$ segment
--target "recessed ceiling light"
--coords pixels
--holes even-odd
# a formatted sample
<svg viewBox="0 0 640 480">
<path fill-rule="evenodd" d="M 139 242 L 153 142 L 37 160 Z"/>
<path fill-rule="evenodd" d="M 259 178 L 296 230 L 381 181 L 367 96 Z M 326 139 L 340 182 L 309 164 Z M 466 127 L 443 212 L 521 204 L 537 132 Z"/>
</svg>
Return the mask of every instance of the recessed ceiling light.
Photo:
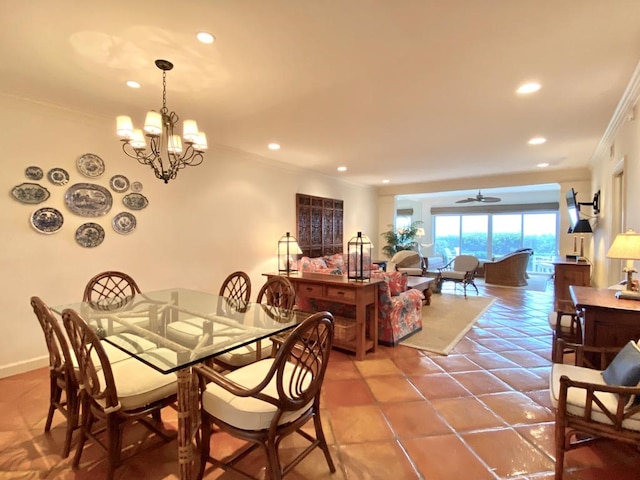
<svg viewBox="0 0 640 480">
<path fill-rule="evenodd" d="M 545 168 L 549 166 L 549 163 L 544 162 L 542 163 L 537 164 L 537 167 L 540 168 Z"/>
<path fill-rule="evenodd" d="M 385 179 L 381 181 L 383 182 L 381 183 L 386 184 L 390 182 L 390 181 L 389 179 Z"/>
<path fill-rule="evenodd" d="M 517 89 L 517 93 L 522 94 L 528 94 L 536 92 L 540 90 L 541 86 L 539 83 L 533 82 L 529 82 L 524 84 L 523 84 Z"/>
<path fill-rule="evenodd" d="M 336 169 L 340 172 L 345 172 L 347 169 L 347 167 L 345 166 L 341 166 Z"/>
<path fill-rule="evenodd" d="M 138 82 L 129 80 L 131 81 L 129 81 L 126 82 L 126 85 L 131 88 L 136 88 L 134 89 L 140 88 L 140 84 Z"/>
<path fill-rule="evenodd" d="M 547 141 L 546 138 L 542 137 L 535 137 L 531 139 L 527 142 L 531 145 L 538 145 L 543 144 Z"/>
<path fill-rule="evenodd" d="M 203 43 L 207 44 L 211 44 L 215 41 L 215 37 L 211 34 L 206 32 L 199 32 L 197 35 L 198 40 Z"/>
<path fill-rule="evenodd" d="M 271 143 L 267 145 L 270 150 L 278 150 L 282 147 L 279 144 L 275 143 Z"/>
</svg>

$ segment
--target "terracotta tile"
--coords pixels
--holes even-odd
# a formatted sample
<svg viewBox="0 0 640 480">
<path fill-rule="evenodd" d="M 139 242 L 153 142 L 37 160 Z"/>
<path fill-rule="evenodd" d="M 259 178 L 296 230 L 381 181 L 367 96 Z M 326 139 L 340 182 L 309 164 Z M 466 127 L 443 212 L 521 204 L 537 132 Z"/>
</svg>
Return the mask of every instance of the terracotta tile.
<svg viewBox="0 0 640 480">
<path fill-rule="evenodd" d="M 482 368 L 468 359 L 463 355 L 450 355 L 448 356 L 441 356 L 433 357 L 434 362 L 439 365 L 445 370 L 449 372 L 472 371 L 478 370 Z"/>
<path fill-rule="evenodd" d="M 395 479 L 416 479 L 420 478 L 413 468 L 402 448 L 393 439 L 385 442 L 374 442 L 346 445 L 340 446 L 340 455 L 347 478 L 354 479 L 382 480 Z"/>
<path fill-rule="evenodd" d="M 402 402 L 417 400 L 422 400 L 423 398 L 417 389 L 412 385 L 406 377 L 399 378 L 387 376 L 388 377 L 373 377 L 366 380 L 376 400 L 381 403 Z"/>
<path fill-rule="evenodd" d="M 482 394 L 509 391 L 513 388 L 498 378 L 487 371 L 478 371 L 474 372 L 452 373 L 451 376 L 473 394 L 478 395 Z"/>
<path fill-rule="evenodd" d="M 409 455 L 414 461 L 416 466 L 423 478 L 427 479 L 448 480 L 459 480 L 463 478 L 467 480 L 494 480 L 494 476 L 477 458 L 456 435 L 443 435 L 445 436 L 424 437 L 401 440 Z"/>
<path fill-rule="evenodd" d="M 400 371 L 402 371 L 405 375 L 435 373 L 442 373 L 443 369 L 428 356 L 421 355 L 417 356 L 394 357 L 393 361 Z"/>
<path fill-rule="evenodd" d="M 330 380 L 360 379 L 363 378 L 353 362 L 349 361 L 334 362 L 330 360 L 328 367 L 325 374 L 325 381 Z"/>
<path fill-rule="evenodd" d="M 507 423 L 511 425 L 527 424 L 552 421 L 555 417 L 553 412 L 548 409 L 541 406 L 530 398 L 522 393 L 518 392 L 505 392 L 479 396 L 478 399 L 489 407 L 494 413 L 502 418 Z"/>
<path fill-rule="evenodd" d="M 499 477 L 512 477 L 518 475 L 526 475 L 538 472 L 554 470 L 554 463 L 540 451 L 511 429 L 497 429 L 487 431 L 462 434 L 463 438 L 467 443 Z"/>
<path fill-rule="evenodd" d="M 356 367 L 364 377 L 391 375 L 402 375 L 401 371 L 391 359 L 371 359 L 367 358 L 366 361 L 355 362 Z"/>
<path fill-rule="evenodd" d="M 516 368 L 514 369 L 500 369 L 492 370 L 492 374 L 499 378 L 516 390 L 521 391 L 527 391 L 538 390 L 548 388 L 549 384 L 548 377 L 545 379 L 528 371 L 523 368 Z"/>
<path fill-rule="evenodd" d="M 548 360 L 530 351 L 506 351 L 501 353 L 501 355 L 519 365 L 523 367 L 540 367 L 548 365 Z"/>
<path fill-rule="evenodd" d="M 359 443 L 382 440 L 388 440 L 394 437 L 392 430 L 389 427 L 381 410 L 376 406 L 369 406 L 341 407 L 328 409 L 329 417 L 335 436 L 337 444 Z"/>
<path fill-rule="evenodd" d="M 444 422 L 437 411 L 427 401 L 419 401 L 415 402 L 407 402 L 399 404 L 387 404 L 380 407 L 389 421 L 393 430 L 399 438 L 408 438 L 420 436 L 441 435 L 451 433 L 452 429 Z"/>
<path fill-rule="evenodd" d="M 447 398 L 453 398 L 472 395 L 471 393 L 458 382 L 450 374 L 430 374 L 432 375 L 411 376 L 409 379 L 423 395 L 426 399 Z"/>
<path fill-rule="evenodd" d="M 374 398 L 370 389 L 366 382 L 362 378 L 350 380 L 339 380 L 335 381 L 325 380 L 322 387 L 322 405 L 329 407 L 363 405 L 372 403 Z"/>
<path fill-rule="evenodd" d="M 474 397 L 461 397 L 463 398 L 441 399 L 431 400 L 434 407 L 456 431 L 461 432 L 505 426 L 505 422 Z"/>
<path fill-rule="evenodd" d="M 501 355 L 494 353 L 473 353 L 471 354 L 467 354 L 467 358 L 480 366 L 485 369 L 489 370 L 497 368 L 510 368 L 517 367 L 517 364 L 514 363 Z"/>
</svg>

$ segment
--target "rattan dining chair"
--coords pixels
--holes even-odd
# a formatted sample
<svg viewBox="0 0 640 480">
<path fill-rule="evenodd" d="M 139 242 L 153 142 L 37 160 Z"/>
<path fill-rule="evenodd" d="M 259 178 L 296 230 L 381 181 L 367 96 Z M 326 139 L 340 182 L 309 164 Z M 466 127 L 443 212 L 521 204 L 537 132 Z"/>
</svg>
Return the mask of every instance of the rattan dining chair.
<svg viewBox="0 0 640 480">
<path fill-rule="evenodd" d="M 583 343 L 582 324 L 580 315 L 576 312 L 564 312 L 559 310 L 548 313 L 548 323 L 552 331 L 552 352 L 551 356 L 554 363 L 563 363 L 565 353 L 571 353 L 576 351 L 570 345 Z M 557 341 L 562 338 L 565 342 L 563 344 Z M 558 345 L 563 345 L 562 349 L 558 350 Z"/>
<path fill-rule="evenodd" d="M 295 289 L 290 281 L 286 277 L 280 276 L 275 276 L 269 278 L 260 289 L 257 296 L 256 303 L 261 304 L 267 315 L 276 320 L 280 319 L 284 322 L 290 321 L 290 315 L 295 305 Z M 214 363 L 225 369 L 235 369 L 270 356 L 272 352 L 273 345 L 278 345 L 272 341 L 264 340 L 256 341 L 257 342 L 234 349 L 218 356 L 213 359 Z"/>
<path fill-rule="evenodd" d="M 175 374 L 163 374 L 134 358 L 130 358 L 111 364 L 97 333 L 74 311 L 74 310 L 66 309 L 62 312 L 63 323 L 78 363 L 77 375 L 80 386 L 80 394 L 82 413 L 82 419 L 78 444 L 73 463 L 74 468 L 78 467 L 87 438 L 107 452 L 107 480 L 112 480 L 117 467 L 125 460 L 122 456 L 123 428 L 135 422 L 141 423 L 158 436 L 161 442 L 150 442 L 149 448 L 174 439 L 177 435 L 163 431 L 160 415 L 161 409 L 176 402 L 177 378 Z M 176 353 L 164 348 L 158 348 L 151 354 L 155 356 L 166 356 L 169 363 Z M 147 449 L 133 448 L 134 454 Z"/>
<path fill-rule="evenodd" d="M 236 271 L 227 276 L 221 285 L 219 292 L 222 304 L 221 309 L 226 310 L 245 311 L 250 300 L 251 290 L 251 281 L 249 275 L 242 271 Z"/>
<path fill-rule="evenodd" d="M 83 302 L 89 302 L 94 309 L 103 310 L 112 310 L 121 308 L 132 300 L 136 295 L 141 293 L 140 289 L 134 279 L 129 275 L 125 273 L 117 271 L 106 271 L 96 275 L 90 279 L 85 288 L 83 298 Z"/>
<path fill-rule="evenodd" d="M 316 447 L 320 447 L 332 474 L 335 469 L 324 434 L 320 414 L 320 399 L 321 389 L 331 350 L 334 330 L 332 315 L 328 312 L 320 312 L 310 316 L 292 331 L 274 358 L 264 359 L 223 375 L 206 366 L 194 367 L 199 383 L 201 402 L 201 460 L 198 478 L 202 479 L 208 462 L 227 470 L 239 471 L 234 465 L 257 448 L 261 448 L 266 456 L 268 479 L 279 480 L 292 469 Z M 211 456 L 210 441 L 214 426 L 232 436 L 247 441 L 248 445 L 236 451 L 232 458 L 218 459 Z M 299 455 L 283 467 L 278 451 L 281 440 L 292 433 L 297 433 L 309 442 Z M 315 437 L 302 428 L 312 419 L 315 431 Z"/>
<path fill-rule="evenodd" d="M 46 304 L 37 295 L 30 298 L 31 305 L 43 331 L 49 355 L 50 389 L 49 407 L 44 429 L 45 433 L 50 431 L 54 414 L 58 410 L 66 419 L 66 431 L 62 455 L 65 459 L 69 454 L 73 432 L 79 425 L 79 388 L 74 369 L 73 357 L 66 338 L 57 320 Z"/>
</svg>

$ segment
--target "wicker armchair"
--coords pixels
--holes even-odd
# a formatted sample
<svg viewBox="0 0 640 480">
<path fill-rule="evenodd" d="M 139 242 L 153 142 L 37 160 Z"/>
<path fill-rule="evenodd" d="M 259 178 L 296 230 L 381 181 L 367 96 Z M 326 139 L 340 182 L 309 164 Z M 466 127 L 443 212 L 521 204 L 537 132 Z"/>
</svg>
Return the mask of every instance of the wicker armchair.
<svg viewBox="0 0 640 480">
<path fill-rule="evenodd" d="M 524 286 L 528 284 L 527 280 L 528 276 L 526 270 L 530 257 L 534 251 L 530 249 L 523 249 L 509 254 L 497 260 L 484 263 L 484 267 L 485 283 L 492 284 L 510 286 Z"/>
</svg>

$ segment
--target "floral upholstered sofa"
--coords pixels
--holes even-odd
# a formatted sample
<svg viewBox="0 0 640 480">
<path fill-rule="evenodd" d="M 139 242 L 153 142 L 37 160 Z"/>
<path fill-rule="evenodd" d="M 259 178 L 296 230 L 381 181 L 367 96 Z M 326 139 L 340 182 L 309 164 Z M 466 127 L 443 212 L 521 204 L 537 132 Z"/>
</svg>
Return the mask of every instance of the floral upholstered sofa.
<svg viewBox="0 0 640 480">
<path fill-rule="evenodd" d="M 414 333 L 422 329 L 422 305 L 423 295 L 419 290 L 407 289 L 407 274 L 400 272 L 385 272 L 373 266 L 371 277 L 383 279 L 378 288 L 378 339 L 380 344 L 394 346 Z M 347 265 L 343 253 L 334 255 L 314 258 L 304 257 L 300 259 L 298 267 L 300 272 L 307 272 L 342 275 L 347 273 Z M 303 310 L 314 311 L 326 310 L 337 316 L 351 318 L 355 318 L 355 308 L 350 305 L 304 297 L 300 297 L 296 300 L 298 307 Z"/>
</svg>

